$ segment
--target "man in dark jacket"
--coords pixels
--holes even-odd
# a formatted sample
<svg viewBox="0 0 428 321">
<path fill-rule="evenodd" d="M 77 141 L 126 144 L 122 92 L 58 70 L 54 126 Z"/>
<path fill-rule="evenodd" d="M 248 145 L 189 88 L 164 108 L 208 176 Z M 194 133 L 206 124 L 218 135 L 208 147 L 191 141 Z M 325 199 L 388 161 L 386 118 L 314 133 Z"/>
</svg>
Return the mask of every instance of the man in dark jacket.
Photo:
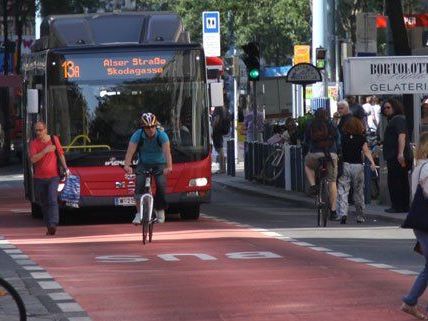
<svg viewBox="0 0 428 321">
<path fill-rule="evenodd" d="M 408 177 L 408 173 L 412 166 L 413 159 L 410 147 L 409 140 L 403 108 L 403 106 L 397 99 L 387 99 L 382 106 L 382 111 L 388 120 L 388 124 L 385 130 L 383 145 L 383 156 L 387 163 L 388 175 L 388 186 L 391 202 L 391 208 L 385 210 L 386 212 L 391 213 L 407 212 L 409 208 L 409 196 L 410 190 Z"/>
</svg>

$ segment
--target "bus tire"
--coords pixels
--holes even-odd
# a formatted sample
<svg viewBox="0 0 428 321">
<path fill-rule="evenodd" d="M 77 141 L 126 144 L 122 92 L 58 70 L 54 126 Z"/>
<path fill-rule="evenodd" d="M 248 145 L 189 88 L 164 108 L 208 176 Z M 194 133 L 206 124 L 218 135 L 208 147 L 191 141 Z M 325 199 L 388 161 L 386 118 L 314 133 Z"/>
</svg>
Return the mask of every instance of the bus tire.
<svg viewBox="0 0 428 321">
<path fill-rule="evenodd" d="M 31 214 L 33 218 L 37 219 L 42 218 L 43 214 L 41 208 L 38 204 L 32 202 L 31 205 Z"/>
<path fill-rule="evenodd" d="M 200 213 L 200 205 L 198 204 L 194 204 L 190 205 L 186 205 L 181 207 L 180 210 L 180 215 L 181 219 L 186 220 L 195 220 L 199 219 Z"/>
</svg>

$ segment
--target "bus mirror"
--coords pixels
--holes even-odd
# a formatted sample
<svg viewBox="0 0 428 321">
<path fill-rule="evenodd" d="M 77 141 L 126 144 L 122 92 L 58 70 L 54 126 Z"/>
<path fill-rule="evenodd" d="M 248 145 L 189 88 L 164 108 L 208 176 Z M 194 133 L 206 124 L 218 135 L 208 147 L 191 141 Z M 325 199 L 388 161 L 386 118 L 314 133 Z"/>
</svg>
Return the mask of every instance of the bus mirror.
<svg viewBox="0 0 428 321">
<path fill-rule="evenodd" d="M 210 83 L 210 98 L 211 102 L 210 106 L 213 107 L 222 106 L 224 105 L 223 96 L 223 83 L 219 83 L 213 82 L 214 83 Z"/>
<path fill-rule="evenodd" d="M 38 90 L 36 89 L 28 89 L 27 92 L 27 113 L 30 114 L 37 114 L 38 112 L 38 104 L 39 106 L 38 97 Z"/>
</svg>

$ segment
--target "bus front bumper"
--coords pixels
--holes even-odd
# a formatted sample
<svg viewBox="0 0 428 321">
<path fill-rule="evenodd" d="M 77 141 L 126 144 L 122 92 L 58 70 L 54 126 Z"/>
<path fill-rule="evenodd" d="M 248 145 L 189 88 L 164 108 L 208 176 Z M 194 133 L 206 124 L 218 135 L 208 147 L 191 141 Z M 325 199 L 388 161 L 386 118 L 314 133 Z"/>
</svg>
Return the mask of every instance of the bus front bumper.
<svg viewBox="0 0 428 321">
<path fill-rule="evenodd" d="M 94 207 L 103 206 L 112 207 L 119 206 L 117 207 L 135 206 L 131 201 L 134 196 L 120 197 L 116 197 L 104 196 L 100 197 L 86 196 L 81 196 L 79 200 L 78 206 L 79 208 L 88 207 Z M 208 203 L 211 201 L 211 191 L 210 190 L 206 191 L 200 191 L 184 192 L 167 194 L 166 197 L 167 203 L 172 206 L 191 204 L 195 204 Z M 63 204 L 66 206 L 68 204 Z"/>
</svg>

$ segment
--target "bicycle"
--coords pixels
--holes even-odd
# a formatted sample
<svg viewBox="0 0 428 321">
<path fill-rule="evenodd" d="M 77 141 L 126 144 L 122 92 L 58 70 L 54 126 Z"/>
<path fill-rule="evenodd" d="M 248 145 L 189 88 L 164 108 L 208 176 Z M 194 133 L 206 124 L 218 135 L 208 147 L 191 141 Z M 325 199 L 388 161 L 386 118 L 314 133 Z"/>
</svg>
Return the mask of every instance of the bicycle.
<svg viewBox="0 0 428 321">
<path fill-rule="evenodd" d="M 317 187 L 318 187 L 315 201 L 315 205 L 317 210 L 317 227 L 326 227 L 328 218 L 330 213 L 329 189 L 327 176 L 328 174 L 328 165 L 327 167 L 328 162 L 331 162 L 331 159 L 327 157 L 323 157 L 318 160 L 319 165 L 316 171 L 316 175 Z"/>
<path fill-rule="evenodd" d="M 17 321 L 27 321 L 27 315 L 25 306 L 21 297 L 12 285 L 4 279 L 0 277 L 0 320 Z"/>
<path fill-rule="evenodd" d="M 140 216 L 142 223 L 142 240 L 143 244 L 146 244 L 147 238 L 148 235 L 148 241 L 152 243 L 153 229 L 153 224 L 158 221 L 156 217 L 153 218 L 153 207 L 154 199 L 151 188 L 151 183 L 152 177 L 157 173 L 151 169 L 150 170 L 146 170 L 141 173 L 145 178 L 145 183 L 144 187 L 143 194 L 140 199 Z"/>
<path fill-rule="evenodd" d="M 260 176 L 261 180 L 265 183 L 271 183 L 278 179 L 284 171 L 285 144 L 281 145 L 277 145 L 274 150 L 265 160 L 262 168 L 260 172 Z"/>
</svg>

